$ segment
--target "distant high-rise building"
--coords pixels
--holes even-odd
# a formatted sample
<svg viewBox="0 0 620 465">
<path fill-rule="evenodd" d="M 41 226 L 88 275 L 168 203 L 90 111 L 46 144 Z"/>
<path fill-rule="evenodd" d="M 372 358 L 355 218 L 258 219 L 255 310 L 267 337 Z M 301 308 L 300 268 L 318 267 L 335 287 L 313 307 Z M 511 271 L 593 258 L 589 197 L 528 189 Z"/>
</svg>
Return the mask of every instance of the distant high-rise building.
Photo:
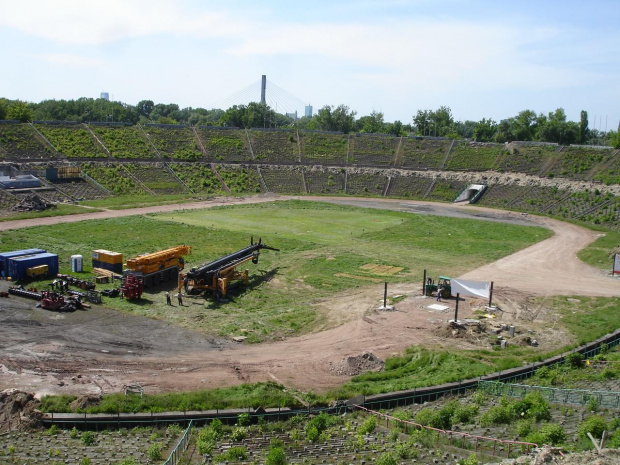
<svg viewBox="0 0 620 465">
<path fill-rule="evenodd" d="M 293 112 L 295 113 L 286 113 L 286 116 L 293 119 L 293 120 L 297 120 L 298 119 L 297 115 L 297 111 Z"/>
<path fill-rule="evenodd" d="M 312 116 L 313 108 L 311 105 L 307 105 L 306 107 L 305 105 L 305 112 L 304 116 L 307 117 L 311 118 Z"/>
<path fill-rule="evenodd" d="M 105 100 L 109 101 L 109 93 L 107 92 L 101 92 L 100 97 L 101 99 L 105 99 Z"/>
</svg>

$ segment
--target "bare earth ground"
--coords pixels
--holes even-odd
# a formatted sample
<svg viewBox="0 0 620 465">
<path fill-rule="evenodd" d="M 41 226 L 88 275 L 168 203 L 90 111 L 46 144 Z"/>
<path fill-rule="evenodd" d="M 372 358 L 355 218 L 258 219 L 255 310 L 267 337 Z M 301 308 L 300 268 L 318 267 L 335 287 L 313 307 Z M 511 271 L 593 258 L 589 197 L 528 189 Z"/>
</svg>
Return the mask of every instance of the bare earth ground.
<svg viewBox="0 0 620 465">
<path fill-rule="evenodd" d="M 271 380 L 299 389 L 325 390 L 343 384 L 349 377 L 337 374 L 333 367 L 347 357 L 369 352 L 383 359 L 412 345 L 454 347 L 480 347 L 474 337 L 456 338 L 438 331 L 439 327 L 454 316 L 455 299 L 443 303 L 448 310 L 431 310 L 427 306 L 437 302 L 421 295 L 421 283 L 390 286 L 389 295 L 407 295 L 394 311 L 379 311 L 383 295 L 383 285 L 346 292 L 320 304 L 326 327 L 325 331 L 266 344 L 254 345 L 240 344 L 173 327 L 157 321 L 124 314 L 101 307 L 62 315 L 36 308 L 32 301 L 15 297 L 0 300 L 0 389 L 17 388 L 38 394 L 101 394 L 121 391 L 124 384 L 139 380 L 148 393 L 192 390 Z M 552 229 L 556 235 L 540 243 L 463 275 L 465 279 L 491 281 L 495 283 L 494 301 L 501 309 L 495 322 L 514 324 L 524 332 L 529 329 L 545 350 L 563 343 L 565 335 L 553 325 L 555 316 L 546 310 L 544 297 L 559 295 L 620 296 L 620 281 L 579 261 L 575 254 L 596 238 L 596 234 L 583 228 L 553 220 L 475 207 L 381 199 L 302 197 L 304 199 L 406 211 L 417 214 L 437 214 L 525 224 L 539 224 Z M 247 199 L 231 199 L 124 210 L 113 210 L 88 214 L 0 223 L 0 231 L 36 225 L 206 207 L 225 204 L 259 202 L 290 198 L 265 195 Z M 485 302 L 467 298 L 459 305 L 459 319 L 467 318 Z M 543 297 L 542 304 L 533 305 L 533 296 Z"/>
</svg>

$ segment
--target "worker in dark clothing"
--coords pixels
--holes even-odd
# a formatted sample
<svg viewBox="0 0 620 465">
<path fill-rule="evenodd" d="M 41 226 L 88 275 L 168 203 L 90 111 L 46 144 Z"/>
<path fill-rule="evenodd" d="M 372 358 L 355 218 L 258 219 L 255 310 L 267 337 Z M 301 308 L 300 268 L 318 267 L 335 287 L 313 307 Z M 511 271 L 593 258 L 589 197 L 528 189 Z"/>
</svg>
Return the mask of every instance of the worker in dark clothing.
<svg viewBox="0 0 620 465">
<path fill-rule="evenodd" d="M 166 297 L 167 305 L 172 305 L 171 302 L 171 297 L 169 292 L 168 291 L 165 293 Z"/>
<path fill-rule="evenodd" d="M 183 306 L 182 294 L 180 291 L 177 295 L 179 306 Z"/>
</svg>

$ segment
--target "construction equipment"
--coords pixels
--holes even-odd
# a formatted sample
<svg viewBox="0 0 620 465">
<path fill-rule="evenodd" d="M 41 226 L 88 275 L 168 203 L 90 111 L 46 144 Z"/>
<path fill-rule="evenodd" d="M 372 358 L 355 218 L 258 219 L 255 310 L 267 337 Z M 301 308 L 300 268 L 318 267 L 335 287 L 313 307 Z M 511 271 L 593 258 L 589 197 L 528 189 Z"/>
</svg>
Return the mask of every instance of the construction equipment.
<svg viewBox="0 0 620 465">
<path fill-rule="evenodd" d="M 26 268 L 26 277 L 32 279 L 36 279 L 47 276 L 47 275 L 49 271 L 49 266 L 45 264 L 37 266 Z"/>
<path fill-rule="evenodd" d="M 425 295 L 430 296 L 440 288 L 442 288 L 441 297 L 446 299 L 451 297 L 451 279 L 448 277 L 440 276 L 436 284 L 430 277 L 427 279 L 427 283 L 425 287 Z"/>
<path fill-rule="evenodd" d="M 142 277 L 131 274 L 127 274 L 123 279 L 123 282 L 121 288 L 121 292 L 124 298 L 131 300 L 140 299 L 143 291 L 143 284 Z"/>
<path fill-rule="evenodd" d="M 191 247 L 184 245 L 148 254 L 141 255 L 126 261 L 124 275 L 133 275 L 141 278 L 144 287 L 153 286 L 160 282 L 167 281 L 172 279 L 176 280 L 179 272 L 184 269 L 184 261 L 183 257 L 191 252 Z"/>
<path fill-rule="evenodd" d="M 216 297 L 225 297 L 226 296 L 229 283 L 236 280 L 241 280 L 248 285 L 248 277 L 249 269 L 242 272 L 237 271 L 237 267 L 251 260 L 254 265 L 258 263 L 259 256 L 262 249 L 279 251 L 279 249 L 262 244 L 261 238 L 255 245 L 252 237 L 250 246 L 197 268 L 192 268 L 187 274 L 179 274 L 179 292 L 184 288 L 186 293 L 193 294 L 198 294 L 211 290 Z"/>
<path fill-rule="evenodd" d="M 41 308 L 48 310 L 57 311 L 61 310 L 65 302 L 64 297 L 60 294 L 56 292 L 52 291 L 42 291 L 41 296 Z"/>
</svg>

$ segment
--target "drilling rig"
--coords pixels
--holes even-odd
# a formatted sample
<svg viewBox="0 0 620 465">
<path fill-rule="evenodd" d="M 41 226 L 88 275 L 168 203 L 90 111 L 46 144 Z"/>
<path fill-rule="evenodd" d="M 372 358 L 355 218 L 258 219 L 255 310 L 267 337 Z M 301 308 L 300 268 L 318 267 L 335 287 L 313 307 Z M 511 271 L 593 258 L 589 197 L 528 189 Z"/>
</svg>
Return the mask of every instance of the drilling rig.
<svg viewBox="0 0 620 465">
<path fill-rule="evenodd" d="M 186 293 L 193 294 L 198 294 L 211 290 L 216 297 L 225 297 L 230 282 L 241 280 L 247 285 L 249 270 L 238 271 L 237 267 L 251 260 L 254 265 L 258 263 L 259 256 L 262 249 L 279 251 L 279 249 L 268 246 L 262 243 L 261 238 L 255 245 L 252 237 L 250 246 L 197 268 L 193 268 L 185 274 L 179 274 L 179 293 L 184 288 Z"/>
</svg>

